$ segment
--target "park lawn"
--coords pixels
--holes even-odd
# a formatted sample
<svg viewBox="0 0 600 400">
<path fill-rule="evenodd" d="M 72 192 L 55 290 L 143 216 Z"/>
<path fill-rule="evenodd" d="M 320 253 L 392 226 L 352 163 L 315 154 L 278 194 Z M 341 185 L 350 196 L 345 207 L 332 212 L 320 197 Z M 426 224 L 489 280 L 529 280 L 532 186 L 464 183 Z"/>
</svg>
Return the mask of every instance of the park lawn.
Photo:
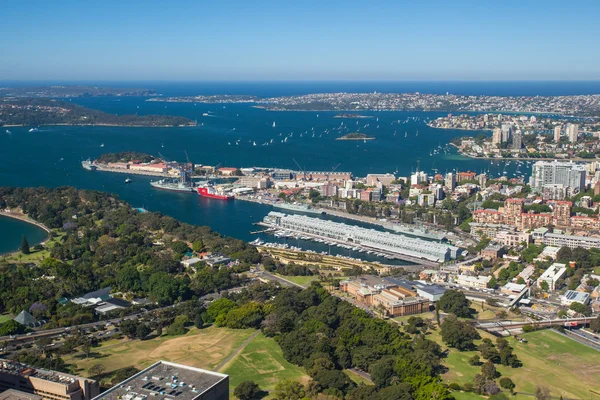
<svg viewBox="0 0 600 400">
<path fill-rule="evenodd" d="M 74 364 L 74 369 L 77 374 L 89 376 L 89 368 L 96 364 L 102 364 L 107 374 L 120 369 L 133 366 L 139 369 L 145 368 L 159 360 L 163 360 L 180 363 L 198 368 L 211 369 L 242 345 L 255 331 L 254 329 L 237 330 L 225 328 L 210 327 L 203 329 L 192 328 L 185 335 L 177 336 L 163 336 L 143 341 L 123 339 L 119 340 L 112 340 L 92 350 L 92 356 L 87 359 L 80 354 L 63 357 L 67 363 Z"/>
<path fill-rule="evenodd" d="M 313 281 L 314 281 L 318 279 L 318 275 L 306 276 L 288 276 L 276 274 L 277 276 L 303 286 L 307 286 Z"/>
<path fill-rule="evenodd" d="M 435 316 L 434 312 L 425 312 L 425 313 L 402 316 L 393 318 L 393 320 L 397 321 L 398 322 L 407 322 L 407 320 L 411 317 L 419 317 L 423 319 L 424 320 L 430 320 L 435 322 Z"/>
<path fill-rule="evenodd" d="M 600 274 L 600 266 L 599 266 L 595 268 L 594 271 L 595 274 Z"/>
<path fill-rule="evenodd" d="M 237 385 L 244 381 L 251 380 L 258 384 L 262 390 L 273 390 L 276 384 L 281 381 L 289 379 L 307 383 L 309 379 L 303 368 L 293 365 L 284 359 L 281 349 L 274 339 L 267 337 L 260 333 L 237 355 L 218 371 L 230 375 L 230 390 L 234 390 Z"/>
<path fill-rule="evenodd" d="M 2 324 L 12 319 L 13 317 L 9 314 L 3 314 L 1 315 L 0 316 L 0 324 Z"/>
<path fill-rule="evenodd" d="M 3 256 L 3 259 L 10 263 L 34 263 L 39 264 L 46 258 L 50 257 L 50 249 L 67 234 L 63 232 L 59 232 L 53 229 L 53 237 L 49 238 L 44 245 L 43 249 L 38 251 L 34 250 L 34 246 L 31 246 L 30 250 L 30 254 L 24 254 L 19 251 L 12 252 L 7 254 Z"/>
<path fill-rule="evenodd" d="M 547 386 L 555 397 L 585 398 L 591 394 L 584 388 L 595 388 L 599 387 L 600 364 L 597 363 L 599 352 L 550 330 L 543 330 L 522 335 L 528 340 L 528 344 L 520 343 L 511 337 L 507 338 L 515 353 L 522 362 L 524 367 L 514 369 L 500 365 L 495 366 L 502 376 L 507 376 L 512 379 L 516 386 L 514 391 L 528 393 L 534 393 L 537 386 L 542 385 Z M 480 373 L 480 367 L 469 365 L 468 360 L 475 354 L 480 355 L 479 351 L 472 351 L 460 352 L 454 349 L 450 349 L 448 356 L 441 362 L 450 370 L 441 377 L 448 383 L 455 382 L 462 386 L 465 382 L 472 382 L 476 374 Z M 441 345 L 443 349 L 448 348 L 442 343 L 439 331 L 435 331 L 428 335 L 429 339 L 435 341 Z M 483 338 L 487 337 L 495 342 L 495 337 L 485 331 L 478 331 Z M 518 399 L 527 397 L 519 395 L 510 398 Z M 476 341 L 477 346 L 481 341 Z"/>
<path fill-rule="evenodd" d="M 485 398 L 479 395 L 473 393 L 467 392 L 462 392 L 454 391 L 451 393 L 455 400 L 478 400 L 485 399 Z"/>
</svg>

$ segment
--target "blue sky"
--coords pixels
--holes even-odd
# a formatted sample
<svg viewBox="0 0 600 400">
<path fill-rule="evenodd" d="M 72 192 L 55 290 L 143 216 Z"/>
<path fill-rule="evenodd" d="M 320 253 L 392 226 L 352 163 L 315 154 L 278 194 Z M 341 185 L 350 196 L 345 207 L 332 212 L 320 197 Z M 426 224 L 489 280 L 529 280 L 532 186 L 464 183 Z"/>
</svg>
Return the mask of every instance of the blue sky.
<svg viewBox="0 0 600 400">
<path fill-rule="evenodd" d="M 509 0 L 497 1 L 380 0 L 376 1 L 299 0 L 195 0 L 191 1 L 119 0 L 60 0 L 0 0 L 0 80 L 405 80 L 598 80 L 600 74 L 600 1 Z"/>
</svg>

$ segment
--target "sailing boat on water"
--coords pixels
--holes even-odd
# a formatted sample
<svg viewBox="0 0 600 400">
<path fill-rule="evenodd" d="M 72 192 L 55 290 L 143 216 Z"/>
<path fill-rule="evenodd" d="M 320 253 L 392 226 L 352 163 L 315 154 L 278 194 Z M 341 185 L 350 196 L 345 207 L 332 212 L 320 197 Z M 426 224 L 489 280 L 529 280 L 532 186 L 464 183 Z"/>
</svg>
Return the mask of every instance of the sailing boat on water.
<svg viewBox="0 0 600 400">
<path fill-rule="evenodd" d="M 273 121 L 272 126 L 274 129 L 276 127 L 276 123 L 277 122 Z"/>
</svg>

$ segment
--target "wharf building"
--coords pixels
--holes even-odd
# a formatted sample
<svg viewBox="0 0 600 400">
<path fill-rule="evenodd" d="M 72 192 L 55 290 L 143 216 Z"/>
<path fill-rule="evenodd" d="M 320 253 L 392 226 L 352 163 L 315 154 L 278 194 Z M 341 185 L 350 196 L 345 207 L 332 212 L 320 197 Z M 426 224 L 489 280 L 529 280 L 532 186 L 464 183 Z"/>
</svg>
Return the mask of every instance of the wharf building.
<svg viewBox="0 0 600 400">
<path fill-rule="evenodd" d="M 562 185 L 568 189 L 570 195 L 574 195 L 585 189 L 586 175 L 586 168 L 582 165 L 571 162 L 553 161 L 537 161 L 532 168 L 532 173 L 528 183 L 535 191 L 542 192 L 545 186 L 550 185 Z"/>
<path fill-rule="evenodd" d="M 276 212 L 271 212 L 263 219 L 266 225 L 295 232 L 304 233 L 318 237 L 328 239 L 348 245 L 366 247 L 384 252 L 437 262 L 443 262 L 457 257 L 461 254 L 459 248 L 441 243 L 429 241 L 377 230 L 364 228 L 352 225 L 299 215 L 288 215 Z"/>
<path fill-rule="evenodd" d="M 0 359 L 0 391 L 6 391 L 10 390 L 14 397 L 25 399 L 25 398 L 42 400 L 90 400 L 99 394 L 99 384 L 94 380 L 64 373 L 37 368 L 16 362 L 4 359 Z"/>
<path fill-rule="evenodd" d="M 93 400 L 214 400 L 229 400 L 229 379 L 228 375 L 165 361 L 159 361 L 94 398 Z"/>
</svg>

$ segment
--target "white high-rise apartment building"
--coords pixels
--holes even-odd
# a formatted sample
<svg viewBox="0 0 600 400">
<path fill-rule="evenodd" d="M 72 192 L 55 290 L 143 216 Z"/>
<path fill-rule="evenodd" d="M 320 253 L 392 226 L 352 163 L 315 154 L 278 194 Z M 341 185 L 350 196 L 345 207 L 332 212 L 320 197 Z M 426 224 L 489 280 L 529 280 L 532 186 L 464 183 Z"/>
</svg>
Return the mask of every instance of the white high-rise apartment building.
<svg viewBox="0 0 600 400">
<path fill-rule="evenodd" d="M 582 165 L 571 162 L 555 161 L 537 161 L 532 168 L 532 174 L 528 182 L 535 191 L 542 191 L 545 185 L 562 185 L 569 188 L 570 192 L 574 194 L 579 192 L 585 188 L 586 174 L 586 168 Z"/>
</svg>

